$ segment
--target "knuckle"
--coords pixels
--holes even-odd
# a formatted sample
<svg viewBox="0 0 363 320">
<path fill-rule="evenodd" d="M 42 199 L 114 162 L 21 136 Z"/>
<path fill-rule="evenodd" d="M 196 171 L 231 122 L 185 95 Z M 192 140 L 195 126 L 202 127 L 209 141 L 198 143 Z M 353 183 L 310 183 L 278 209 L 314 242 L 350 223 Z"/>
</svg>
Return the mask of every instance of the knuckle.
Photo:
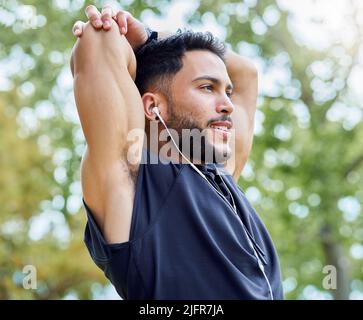
<svg viewBox="0 0 363 320">
<path fill-rule="evenodd" d="M 103 23 L 107 22 L 105 21 L 110 22 L 110 20 L 112 20 L 110 16 L 106 15 L 102 15 L 101 19 Z"/>
<path fill-rule="evenodd" d="M 121 18 L 121 14 L 119 11 L 116 15 L 116 19 L 119 20 Z"/>
<path fill-rule="evenodd" d="M 92 22 L 96 21 L 98 17 L 96 16 L 98 15 L 93 14 L 89 16 L 89 20 Z"/>
</svg>

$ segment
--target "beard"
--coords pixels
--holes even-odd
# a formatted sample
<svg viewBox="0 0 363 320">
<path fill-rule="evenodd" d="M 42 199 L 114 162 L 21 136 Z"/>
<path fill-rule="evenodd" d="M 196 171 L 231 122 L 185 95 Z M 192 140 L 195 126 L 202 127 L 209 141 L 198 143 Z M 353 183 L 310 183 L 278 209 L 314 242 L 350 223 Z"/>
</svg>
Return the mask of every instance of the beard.
<svg viewBox="0 0 363 320">
<path fill-rule="evenodd" d="M 173 137 L 182 153 L 189 158 L 191 162 L 212 163 L 221 163 L 227 161 L 230 156 L 230 152 L 228 152 L 228 144 L 223 146 L 223 150 L 217 149 L 207 138 L 207 134 L 208 124 L 218 120 L 221 121 L 228 121 L 233 122 L 229 116 L 223 116 L 217 119 L 213 119 L 208 122 L 207 126 L 203 128 L 202 124 L 192 119 L 190 115 L 185 114 L 176 111 L 177 109 L 173 100 L 168 97 L 168 121 L 165 122 L 168 128 L 174 129 L 177 134 L 177 137 Z M 183 110 L 183 106 L 179 105 L 179 110 Z"/>
</svg>

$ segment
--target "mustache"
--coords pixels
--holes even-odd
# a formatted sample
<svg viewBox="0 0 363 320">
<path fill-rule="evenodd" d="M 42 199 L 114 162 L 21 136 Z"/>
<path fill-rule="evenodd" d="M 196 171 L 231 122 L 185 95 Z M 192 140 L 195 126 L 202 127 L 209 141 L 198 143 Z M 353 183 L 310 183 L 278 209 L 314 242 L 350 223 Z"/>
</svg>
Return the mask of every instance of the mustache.
<svg viewBox="0 0 363 320">
<path fill-rule="evenodd" d="M 214 122 L 225 121 L 227 121 L 231 123 L 233 127 L 233 121 L 231 117 L 229 116 L 225 116 L 227 115 L 219 117 L 218 118 L 214 118 L 208 121 L 207 125 L 209 125 Z"/>
</svg>

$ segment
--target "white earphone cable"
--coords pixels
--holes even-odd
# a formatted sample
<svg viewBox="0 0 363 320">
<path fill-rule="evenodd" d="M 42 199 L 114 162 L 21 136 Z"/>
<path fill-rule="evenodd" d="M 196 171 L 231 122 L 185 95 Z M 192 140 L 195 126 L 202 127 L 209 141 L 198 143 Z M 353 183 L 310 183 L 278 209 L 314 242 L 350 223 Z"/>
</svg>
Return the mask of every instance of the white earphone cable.
<svg viewBox="0 0 363 320">
<path fill-rule="evenodd" d="M 225 187 L 226 187 L 231 196 L 233 203 L 233 208 L 232 206 L 222 193 L 217 190 L 208 180 L 202 172 L 181 152 L 169 130 L 159 112 L 158 108 L 154 107 L 152 110 L 158 117 L 163 125 L 167 131 L 174 145 L 180 154 L 203 179 L 205 179 L 209 186 L 219 194 L 231 208 L 234 213 L 238 216 L 236 206 L 232 195 L 225 183 L 222 177 L 221 178 Z M 259 268 L 260 268 L 267 283 L 271 299 L 274 300 L 272 289 L 268 278 L 266 274 L 262 263 L 250 238 L 250 236 L 247 231 L 245 226 L 240 218 L 238 217 L 239 222 L 241 223 L 246 234 L 249 244 L 252 249 L 255 256 L 257 260 Z M 217 173 L 219 174 L 218 168 L 216 168 Z"/>
<path fill-rule="evenodd" d="M 155 107 L 154 106 L 153 111 L 158 117 L 163 125 L 167 131 L 174 145 L 180 154 L 192 167 L 196 172 L 200 175 L 209 183 L 209 182 L 202 172 L 183 154 L 177 145 L 173 137 L 161 116 L 157 107 Z"/>
</svg>

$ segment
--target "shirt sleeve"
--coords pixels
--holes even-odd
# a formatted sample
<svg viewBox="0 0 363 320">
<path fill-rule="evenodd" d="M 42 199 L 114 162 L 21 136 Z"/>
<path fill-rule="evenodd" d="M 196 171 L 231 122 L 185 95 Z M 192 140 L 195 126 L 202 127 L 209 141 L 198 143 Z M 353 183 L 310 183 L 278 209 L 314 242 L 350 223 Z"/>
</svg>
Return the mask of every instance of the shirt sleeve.
<svg viewBox="0 0 363 320">
<path fill-rule="evenodd" d="M 87 222 L 84 237 L 84 241 L 92 259 L 97 266 L 103 271 L 106 276 L 114 286 L 120 296 L 124 299 L 128 298 L 127 282 L 130 260 L 131 262 L 131 246 L 129 241 L 121 243 L 109 244 L 106 241 L 90 209 L 87 205 L 83 199 L 83 201 L 87 215 Z"/>
<path fill-rule="evenodd" d="M 83 201 L 87 215 L 87 222 L 84 237 L 84 241 L 92 259 L 98 267 L 104 271 L 109 278 L 108 270 L 113 268 L 113 265 L 117 264 L 119 268 L 119 272 L 122 274 L 127 272 L 129 262 L 130 254 L 130 242 L 119 243 L 113 244 L 108 244 L 105 239 L 90 209 L 87 205 L 83 199 Z"/>
</svg>

